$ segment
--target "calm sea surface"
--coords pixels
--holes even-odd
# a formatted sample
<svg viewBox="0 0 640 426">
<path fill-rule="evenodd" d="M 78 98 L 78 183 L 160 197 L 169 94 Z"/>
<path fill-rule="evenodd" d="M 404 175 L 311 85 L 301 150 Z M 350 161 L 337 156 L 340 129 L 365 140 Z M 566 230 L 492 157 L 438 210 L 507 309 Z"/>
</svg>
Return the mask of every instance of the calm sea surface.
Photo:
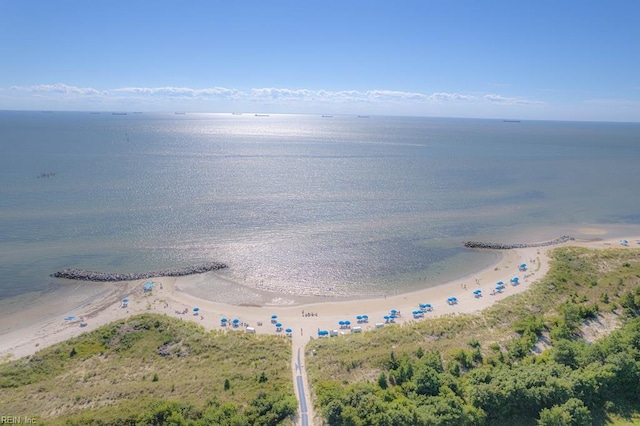
<svg viewBox="0 0 640 426">
<path fill-rule="evenodd" d="M 460 276 L 492 262 L 493 256 L 463 249 L 465 240 L 516 242 L 550 239 L 590 226 L 640 223 L 640 124 L 552 122 L 381 117 L 274 115 L 267 117 L 225 114 L 113 114 L 17 112 L 0 113 L 0 299 L 46 288 L 53 283 L 50 273 L 70 267 L 101 271 L 134 272 L 186 266 L 204 261 L 222 261 L 231 267 L 222 274 L 239 285 L 287 294 L 366 296 L 398 292 Z"/>
</svg>

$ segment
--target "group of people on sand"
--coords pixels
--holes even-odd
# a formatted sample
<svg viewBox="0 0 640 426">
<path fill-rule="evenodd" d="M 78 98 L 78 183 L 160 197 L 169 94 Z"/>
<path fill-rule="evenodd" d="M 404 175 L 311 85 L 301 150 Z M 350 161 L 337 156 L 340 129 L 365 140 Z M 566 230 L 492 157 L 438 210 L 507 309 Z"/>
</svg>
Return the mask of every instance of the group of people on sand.
<svg viewBox="0 0 640 426">
<path fill-rule="evenodd" d="M 318 313 L 311 312 L 307 312 L 306 315 L 303 309 L 302 311 L 302 315 L 303 317 L 307 317 L 318 316 Z"/>
</svg>

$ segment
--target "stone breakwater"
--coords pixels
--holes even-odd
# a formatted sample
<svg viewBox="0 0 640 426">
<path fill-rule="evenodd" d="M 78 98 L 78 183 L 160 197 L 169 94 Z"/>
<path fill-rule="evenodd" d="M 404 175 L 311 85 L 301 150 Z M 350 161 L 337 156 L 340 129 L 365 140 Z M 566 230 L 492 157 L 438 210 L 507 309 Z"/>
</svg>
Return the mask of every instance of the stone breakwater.
<svg viewBox="0 0 640 426">
<path fill-rule="evenodd" d="M 493 249 L 505 250 L 506 249 L 528 248 L 535 247 L 541 247 L 555 245 L 564 243 L 570 241 L 574 240 L 574 238 L 569 236 L 563 236 L 556 239 L 544 242 L 536 243 L 507 244 L 497 243 L 472 242 L 472 241 L 464 243 L 464 246 L 468 248 Z"/>
<path fill-rule="evenodd" d="M 62 278 L 74 280 L 101 282 L 108 282 L 127 281 L 145 279 L 157 277 L 174 277 L 205 273 L 206 272 L 222 269 L 228 267 L 223 263 L 212 262 L 181 268 L 153 272 L 135 273 L 108 273 L 88 271 L 79 269 L 67 269 L 56 272 L 51 276 L 58 278 Z"/>
</svg>

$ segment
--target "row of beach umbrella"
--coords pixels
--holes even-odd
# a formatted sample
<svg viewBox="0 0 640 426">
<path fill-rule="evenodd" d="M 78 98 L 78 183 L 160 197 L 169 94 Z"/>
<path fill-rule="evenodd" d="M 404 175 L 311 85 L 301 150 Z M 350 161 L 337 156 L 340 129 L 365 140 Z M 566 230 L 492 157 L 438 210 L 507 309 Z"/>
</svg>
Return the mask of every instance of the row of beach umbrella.
<svg viewBox="0 0 640 426">
<path fill-rule="evenodd" d="M 425 312 L 434 310 L 433 309 L 433 306 L 429 303 L 420 303 L 419 306 L 421 311 Z"/>
<path fill-rule="evenodd" d="M 351 324 L 351 321 L 347 320 L 341 320 L 337 322 L 340 326 L 340 328 L 350 328 Z"/>
<path fill-rule="evenodd" d="M 360 323 L 367 323 L 369 318 L 368 315 L 364 314 L 365 315 L 357 315 L 356 318 L 357 322 Z"/>
<path fill-rule="evenodd" d="M 272 324 L 274 324 L 276 328 L 276 332 L 280 332 L 283 331 L 283 327 L 282 323 L 277 321 L 278 316 L 274 314 L 275 315 L 271 315 L 271 320 Z M 287 336 L 290 337 L 292 336 L 293 330 L 289 328 L 284 329 L 284 330 Z"/>
<path fill-rule="evenodd" d="M 234 327 L 237 327 L 240 321 L 238 318 L 234 318 L 234 319 L 230 321 L 229 319 L 223 317 L 220 321 L 221 321 L 221 325 L 224 326 L 228 325 L 229 323 L 233 324 Z"/>
<path fill-rule="evenodd" d="M 414 318 L 423 317 L 425 312 L 433 310 L 433 306 L 429 303 L 419 303 L 420 309 L 412 311 Z M 399 311 L 395 309 L 391 309 L 390 314 L 383 317 L 386 322 L 393 322 L 399 315 Z M 236 328 L 240 322 L 237 317 L 230 321 L 226 318 L 221 318 L 221 325 L 225 326 L 231 323 Z M 282 331 L 282 324 L 277 321 L 277 315 L 271 315 L 271 321 L 276 327 L 276 331 Z M 357 315 L 356 319 L 358 323 L 368 323 L 368 315 Z M 348 320 L 341 320 L 337 323 L 343 328 L 349 328 L 352 323 Z M 498 281 L 494 289 L 500 292 L 505 289 L 504 281 Z M 449 297 L 446 300 L 449 305 L 457 304 L 459 300 L 455 297 Z M 519 278 L 514 276 L 510 281 L 513 286 L 519 284 Z M 474 296 L 478 297 L 482 295 L 480 288 L 473 291 Z M 526 270 L 527 265 L 523 263 L 518 268 L 523 271 Z M 200 310 L 197 306 L 193 308 L 194 315 L 197 315 Z M 326 332 L 326 335 L 330 333 L 326 330 L 320 330 L 318 333 L 319 336 L 325 335 L 320 333 Z M 292 329 L 288 327 L 285 331 L 289 336 L 292 332 Z M 68 321 L 75 319 L 75 316 L 69 316 L 64 319 Z M 125 298 L 121 300 L 123 304 L 129 303 L 129 299 Z M 144 283 L 148 285 L 153 283 Z"/>
</svg>

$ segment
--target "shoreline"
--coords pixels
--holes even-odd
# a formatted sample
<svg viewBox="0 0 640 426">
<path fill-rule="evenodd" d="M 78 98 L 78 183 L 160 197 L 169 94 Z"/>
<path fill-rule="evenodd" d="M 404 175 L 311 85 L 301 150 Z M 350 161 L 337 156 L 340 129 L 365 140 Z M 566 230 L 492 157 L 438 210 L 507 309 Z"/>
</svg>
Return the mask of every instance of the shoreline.
<svg viewBox="0 0 640 426">
<path fill-rule="evenodd" d="M 288 305 L 254 305 L 250 303 L 236 305 L 204 299 L 185 290 L 193 284 L 189 277 L 168 277 L 152 278 L 156 288 L 150 293 L 144 293 L 142 286 L 146 280 L 135 280 L 116 283 L 96 283 L 88 288 L 79 283 L 68 286 L 62 296 L 52 300 L 27 299 L 22 307 L 5 310 L 7 314 L 0 319 L 0 362 L 31 355 L 43 348 L 79 335 L 120 319 L 143 313 L 158 313 L 196 322 L 209 330 L 237 330 L 244 333 L 246 326 L 250 326 L 259 334 L 282 334 L 270 320 L 275 314 L 283 329 L 291 328 L 293 345 L 300 347 L 311 338 L 317 338 L 317 330 L 336 330 L 340 333 L 350 333 L 351 329 L 341 329 L 337 321 L 350 320 L 353 326 L 360 326 L 363 331 L 375 328 L 377 323 L 385 323 L 384 317 L 394 308 L 402 314 L 395 322 L 399 324 L 441 316 L 478 312 L 507 297 L 527 290 L 531 284 L 545 275 L 549 268 L 549 251 L 562 246 L 579 246 L 591 248 L 623 247 L 616 238 L 604 239 L 596 237 L 590 240 L 570 240 L 554 246 L 534 246 L 490 251 L 497 253 L 497 260 L 489 266 L 472 274 L 434 286 L 394 295 L 374 298 L 339 300 L 312 300 L 298 299 L 299 303 Z M 435 308 L 420 319 L 413 319 L 412 311 L 417 310 L 419 303 L 430 303 Z M 505 281 L 506 287 L 501 293 L 491 294 L 498 281 Z M 242 327 L 222 326 L 221 318 L 226 318 L 230 325 L 235 318 Z M 356 315 L 369 315 L 368 323 L 356 323 Z M 455 296 L 459 303 L 449 306 L 445 300 Z M 519 277 L 519 285 L 510 285 L 512 277 Z M 631 247 L 636 247 L 636 238 L 628 238 Z M 482 291 L 482 297 L 476 297 L 472 292 L 478 289 Z M 522 262 L 527 264 L 527 271 L 518 270 Z M 70 320 L 64 320 L 68 316 L 75 316 Z"/>
</svg>

